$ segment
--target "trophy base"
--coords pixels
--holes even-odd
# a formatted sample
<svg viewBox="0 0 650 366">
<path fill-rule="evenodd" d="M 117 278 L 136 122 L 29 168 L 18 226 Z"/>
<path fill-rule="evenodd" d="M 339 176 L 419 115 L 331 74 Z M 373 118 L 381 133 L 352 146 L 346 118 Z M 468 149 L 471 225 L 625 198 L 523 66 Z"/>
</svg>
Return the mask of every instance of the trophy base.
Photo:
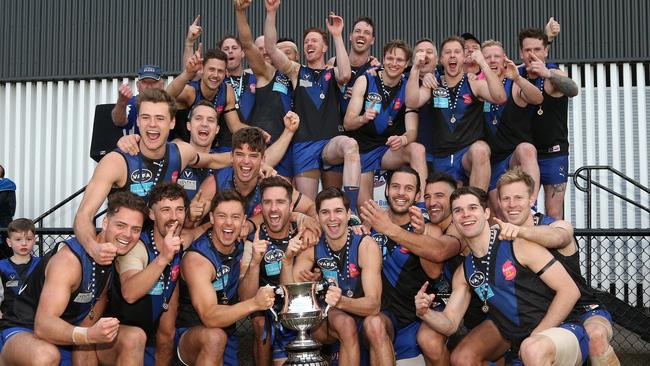
<svg viewBox="0 0 650 366">
<path fill-rule="evenodd" d="M 326 366 L 329 364 L 325 361 L 324 361 L 320 353 L 320 349 L 316 349 L 300 351 L 287 350 L 288 357 L 284 364 L 286 366 Z"/>
</svg>

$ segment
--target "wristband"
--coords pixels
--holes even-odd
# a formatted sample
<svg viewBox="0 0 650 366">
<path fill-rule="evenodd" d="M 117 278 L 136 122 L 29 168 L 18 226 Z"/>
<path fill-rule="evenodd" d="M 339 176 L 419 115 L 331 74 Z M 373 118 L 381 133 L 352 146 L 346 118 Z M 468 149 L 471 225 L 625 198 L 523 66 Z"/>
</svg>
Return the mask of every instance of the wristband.
<svg viewBox="0 0 650 366">
<path fill-rule="evenodd" d="M 75 326 L 73 329 L 72 336 L 72 343 L 75 345 L 85 345 L 89 344 L 87 337 L 88 328 Z"/>
</svg>

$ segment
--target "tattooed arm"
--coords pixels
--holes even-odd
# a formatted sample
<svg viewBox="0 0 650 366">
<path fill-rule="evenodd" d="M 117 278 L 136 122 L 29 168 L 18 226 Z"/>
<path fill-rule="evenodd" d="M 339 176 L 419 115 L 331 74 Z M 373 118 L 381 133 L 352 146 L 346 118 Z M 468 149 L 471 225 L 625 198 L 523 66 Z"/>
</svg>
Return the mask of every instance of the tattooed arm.
<svg viewBox="0 0 650 366">
<path fill-rule="evenodd" d="M 550 75 L 547 78 L 551 83 L 555 89 L 568 97 L 573 97 L 578 95 L 579 89 L 575 82 L 570 78 L 562 73 L 558 70 L 549 70 Z"/>
</svg>

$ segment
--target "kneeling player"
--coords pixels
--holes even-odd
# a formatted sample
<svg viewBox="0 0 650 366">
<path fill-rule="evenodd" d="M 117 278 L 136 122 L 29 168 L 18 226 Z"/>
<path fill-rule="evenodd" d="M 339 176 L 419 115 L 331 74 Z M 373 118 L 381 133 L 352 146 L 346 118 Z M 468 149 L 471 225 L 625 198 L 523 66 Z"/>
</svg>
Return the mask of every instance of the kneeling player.
<svg viewBox="0 0 650 366">
<path fill-rule="evenodd" d="M 273 289 L 269 287 L 261 287 L 253 298 L 239 302 L 239 284 L 242 279 L 240 267 L 244 244 L 238 239 L 242 225 L 246 218 L 244 212 L 245 200 L 235 190 L 225 190 L 217 193 L 213 199 L 210 219 L 213 226 L 212 231 L 195 240 L 183 258 L 181 268 L 182 279 L 180 284 L 179 307 L 177 322 L 177 356 L 184 365 L 203 364 L 213 364 L 238 365 L 237 356 L 237 338 L 234 333 L 235 329 L 235 322 L 257 311 L 264 311 L 272 306 L 275 298 Z"/>
</svg>

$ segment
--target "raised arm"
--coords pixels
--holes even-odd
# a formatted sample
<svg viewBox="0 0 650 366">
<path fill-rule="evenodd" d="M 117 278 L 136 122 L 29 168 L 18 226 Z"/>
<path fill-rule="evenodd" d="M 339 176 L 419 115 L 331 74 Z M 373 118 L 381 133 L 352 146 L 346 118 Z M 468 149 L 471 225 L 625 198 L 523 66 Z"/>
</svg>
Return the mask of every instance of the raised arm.
<svg viewBox="0 0 650 366">
<path fill-rule="evenodd" d="M 125 159 L 116 152 L 111 152 L 102 159 L 97 166 L 90 181 L 87 186 L 79 207 L 76 213 L 73 226 L 75 235 L 84 248 L 98 264 L 105 265 L 110 264 L 116 256 L 116 247 L 111 243 L 98 243 L 96 239 L 96 228 L 94 222 L 94 218 L 102 204 L 114 186 L 122 187 L 126 182 L 127 169 Z"/>
<path fill-rule="evenodd" d="M 342 37 L 342 33 L 344 26 L 343 18 L 330 11 L 329 18 L 331 21 L 326 20 L 327 29 L 332 36 L 334 41 L 337 66 L 335 68 L 335 74 L 339 87 L 347 84 L 351 77 L 351 68 L 348 54 Z"/>
<path fill-rule="evenodd" d="M 268 165 L 275 167 L 283 158 L 291 142 L 293 137 L 299 126 L 300 120 L 299 116 L 291 110 L 283 117 L 284 127 L 283 132 L 273 144 L 267 148 L 265 155 L 265 160 Z"/>
<path fill-rule="evenodd" d="M 518 69 L 512 60 L 506 57 L 505 61 L 506 63 L 506 68 L 505 77 L 513 81 L 512 96 L 517 105 L 524 107 L 529 104 L 538 105 L 543 102 L 543 94 L 537 87 L 525 78 L 520 75 Z"/>
<path fill-rule="evenodd" d="M 501 105 L 507 103 L 507 98 L 504 87 L 501 80 L 489 66 L 483 56 L 482 52 L 477 51 L 471 54 L 471 58 L 480 66 L 481 70 L 485 76 L 485 80 L 470 80 L 471 87 L 477 96 L 492 103 Z"/>
<path fill-rule="evenodd" d="M 183 54 L 182 65 L 185 65 L 188 59 L 191 58 L 194 53 L 194 45 L 202 33 L 202 28 L 199 24 L 201 16 L 199 14 L 190 26 L 189 26 L 185 41 Z"/>
<path fill-rule="evenodd" d="M 265 0 L 265 5 L 267 12 L 264 27 L 264 43 L 266 51 L 271 59 L 274 66 L 291 79 L 294 86 L 295 87 L 297 83 L 297 78 L 300 65 L 293 61 L 289 60 L 285 54 L 277 48 L 276 43 L 277 43 L 276 16 L 277 10 L 280 5 L 280 0 Z"/>
<path fill-rule="evenodd" d="M 266 240 L 260 240 L 259 235 L 259 225 L 258 228 L 255 232 L 253 241 L 251 247 L 251 259 L 245 269 L 245 273 L 240 283 L 239 290 L 239 295 L 242 300 L 246 300 L 254 297 L 259 287 L 260 269 L 260 265 L 268 246 L 269 242 Z"/>
<path fill-rule="evenodd" d="M 118 99 L 114 107 L 111 112 L 112 120 L 115 126 L 120 127 L 126 126 L 128 122 L 127 109 L 129 100 L 133 97 L 133 93 L 127 82 L 119 86 L 118 93 Z"/>
<path fill-rule="evenodd" d="M 255 45 L 251 30 L 246 17 L 246 12 L 253 0 L 235 0 L 234 3 L 237 29 L 242 47 L 245 53 L 248 63 L 256 77 L 258 83 L 266 84 L 273 78 L 274 72 L 274 68 L 265 62 L 262 54 Z"/>
<path fill-rule="evenodd" d="M 538 275 L 543 282 L 556 293 L 544 317 L 533 331 L 533 334 L 549 328 L 558 326 L 569 315 L 580 296 L 580 292 L 575 283 L 562 265 L 544 248 L 538 245 L 522 239 L 517 239 L 513 245 L 514 251 L 518 261 L 525 266 Z"/>
<path fill-rule="evenodd" d="M 431 89 L 423 85 L 419 86 L 420 74 L 420 68 L 426 63 L 426 56 L 423 52 L 419 52 L 414 55 L 413 64 L 407 81 L 406 90 L 405 103 L 407 108 L 417 109 L 418 108 L 425 104 L 431 95 Z"/>
<path fill-rule="evenodd" d="M 187 59 L 183 72 L 175 78 L 168 86 L 166 90 L 169 95 L 176 99 L 176 101 L 180 108 L 189 108 L 193 104 L 195 96 L 194 95 L 194 89 L 187 85 L 195 76 L 198 71 L 202 69 L 202 44 L 199 44 L 198 50 L 193 55 Z"/>
</svg>

